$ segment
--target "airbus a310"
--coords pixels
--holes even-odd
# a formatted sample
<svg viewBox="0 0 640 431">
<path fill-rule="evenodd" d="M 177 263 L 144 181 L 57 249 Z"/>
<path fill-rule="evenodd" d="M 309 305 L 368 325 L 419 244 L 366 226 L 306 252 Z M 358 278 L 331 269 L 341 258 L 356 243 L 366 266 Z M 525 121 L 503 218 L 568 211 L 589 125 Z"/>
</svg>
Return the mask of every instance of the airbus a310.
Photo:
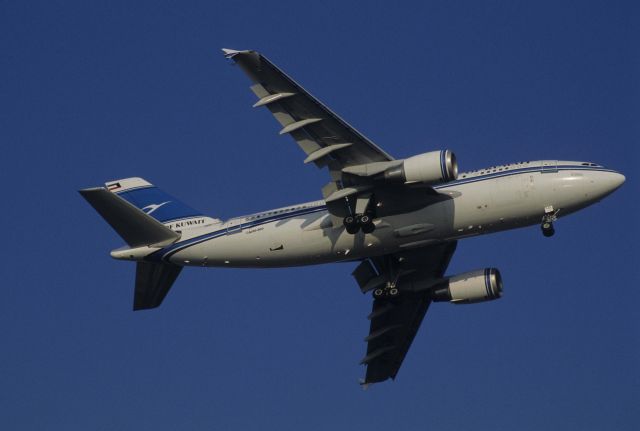
<svg viewBox="0 0 640 431">
<path fill-rule="evenodd" d="M 364 385 L 395 378 L 431 302 L 473 303 L 499 299 L 503 288 L 500 272 L 494 268 L 479 269 L 452 276 L 444 275 L 459 239 L 538 224 L 546 237 L 553 236 L 555 220 L 598 202 L 622 185 L 626 177 L 615 171 L 592 162 L 546 160 L 522 162 L 459 173 L 456 158 L 450 150 L 431 151 L 404 159 L 395 159 L 338 116 L 257 51 L 223 50 L 225 56 L 239 66 L 254 83 L 250 88 L 257 97 L 254 107 L 268 108 L 281 127 L 280 134 L 292 137 L 306 155 L 304 162 L 328 169 L 329 181 L 322 189 L 322 199 L 222 221 L 200 213 L 141 178 L 129 178 L 107 182 L 105 187 L 84 189 L 79 192 L 128 244 L 110 253 L 114 259 L 136 261 L 134 310 L 158 307 L 184 267 L 281 267 L 350 261 L 357 263 L 352 275 L 363 293 L 371 292 L 373 299 L 366 353 L 361 363 L 367 366 Z"/>
</svg>

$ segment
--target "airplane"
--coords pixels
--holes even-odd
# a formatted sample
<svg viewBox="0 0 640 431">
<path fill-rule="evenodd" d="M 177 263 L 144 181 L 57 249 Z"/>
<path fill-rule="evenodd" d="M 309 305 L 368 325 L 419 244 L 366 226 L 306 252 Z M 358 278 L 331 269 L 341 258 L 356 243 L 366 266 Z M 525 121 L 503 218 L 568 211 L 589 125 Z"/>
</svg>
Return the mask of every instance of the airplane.
<svg viewBox="0 0 640 431">
<path fill-rule="evenodd" d="M 444 275 L 460 239 L 538 224 L 546 238 L 555 234 L 554 221 L 602 200 L 622 185 L 626 178 L 616 171 L 592 162 L 547 160 L 520 162 L 459 173 L 456 155 L 451 150 L 436 150 L 397 160 L 348 124 L 259 52 L 223 49 L 224 56 L 248 75 L 257 101 L 253 106 L 267 108 L 281 126 L 280 135 L 290 135 L 305 153 L 304 163 L 328 169 L 329 181 L 321 190 L 322 199 L 221 221 L 199 212 L 139 177 L 108 181 L 105 186 L 80 190 L 81 194 L 126 242 L 127 246 L 111 251 L 112 258 L 137 262 L 133 310 L 158 308 L 184 266 L 251 268 L 284 267 L 339 262 L 357 262 L 352 274 L 362 293 L 371 293 L 373 299 L 366 353 L 360 364 L 367 366 L 363 385 L 395 379 L 431 302 L 474 303 L 499 299 L 504 285 L 498 268 L 482 268 L 456 275 Z"/>
</svg>

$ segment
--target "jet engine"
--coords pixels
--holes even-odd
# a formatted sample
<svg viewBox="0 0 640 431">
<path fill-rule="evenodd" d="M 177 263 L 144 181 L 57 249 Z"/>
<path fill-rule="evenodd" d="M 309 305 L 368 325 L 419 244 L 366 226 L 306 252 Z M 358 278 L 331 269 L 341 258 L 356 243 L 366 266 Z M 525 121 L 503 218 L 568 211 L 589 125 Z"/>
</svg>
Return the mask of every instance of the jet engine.
<svg viewBox="0 0 640 431">
<path fill-rule="evenodd" d="M 457 275 L 446 279 L 444 283 L 437 285 L 432 291 L 432 299 L 437 302 L 445 301 L 449 301 L 453 303 L 472 303 L 488 301 L 500 298 L 502 294 L 503 287 L 501 273 L 495 268 L 486 268 Z"/>
<path fill-rule="evenodd" d="M 418 182 L 428 184 L 434 184 L 452 181 L 456 179 L 458 174 L 458 167 L 455 154 L 449 150 L 442 150 L 425 153 L 413 156 L 403 160 L 402 163 L 387 169 L 384 173 L 384 180 L 392 182 L 396 182 L 413 183 Z"/>
</svg>

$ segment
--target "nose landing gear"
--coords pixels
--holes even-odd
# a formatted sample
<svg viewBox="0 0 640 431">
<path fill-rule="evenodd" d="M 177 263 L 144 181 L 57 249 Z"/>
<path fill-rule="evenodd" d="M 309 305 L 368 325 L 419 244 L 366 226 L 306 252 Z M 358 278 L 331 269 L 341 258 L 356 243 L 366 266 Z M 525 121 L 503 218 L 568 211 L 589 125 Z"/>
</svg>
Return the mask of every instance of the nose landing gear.
<svg viewBox="0 0 640 431">
<path fill-rule="evenodd" d="M 553 206 L 546 206 L 545 209 L 545 213 L 542 218 L 541 228 L 542 232 L 545 237 L 550 237 L 555 234 L 555 230 L 553 224 L 553 222 L 557 220 L 557 214 L 560 210 L 554 210 Z"/>
<path fill-rule="evenodd" d="M 542 232 L 545 237 L 550 237 L 554 235 L 555 231 L 554 227 L 552 222 L 548 222 L 544 221 L 541 226 L 541 228 Z"/>
</svg>

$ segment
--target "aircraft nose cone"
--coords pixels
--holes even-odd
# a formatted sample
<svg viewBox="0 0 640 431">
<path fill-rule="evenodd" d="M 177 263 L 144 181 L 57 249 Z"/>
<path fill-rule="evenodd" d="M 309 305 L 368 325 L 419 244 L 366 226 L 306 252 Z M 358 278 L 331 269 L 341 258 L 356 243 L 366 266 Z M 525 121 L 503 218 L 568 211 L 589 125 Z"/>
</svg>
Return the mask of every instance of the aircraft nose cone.
<svg viewBox="0 0 640 431">
<path fill-rule="evenodd" d="M 604 186 L 605 186 L 607 190 L 607 194 L 611 193 L 618 189 L 624 182 L 626 178 L 621 174 L 617 172 L 609 172 L 606 177 Z"/>
<path fill-rule="evenodd" d="M 625 181 L 626 180 L 625 176 L 621 174 L 616 172 L 617 173 L 611 173 L 609 181 L 610 183 L 611 191 L 613 191 L 620 187 Z"/>
<path fill-rule="evenodd" d="M 596 187 L 597 189 L 596 194 L 602 197 L 606 196 L 612 193 L 620 187 L 625 181 L 625 176 L 619 173 L 615 172 L 607 172 L 602 174 L 596 182 Z"/>
</svg>

